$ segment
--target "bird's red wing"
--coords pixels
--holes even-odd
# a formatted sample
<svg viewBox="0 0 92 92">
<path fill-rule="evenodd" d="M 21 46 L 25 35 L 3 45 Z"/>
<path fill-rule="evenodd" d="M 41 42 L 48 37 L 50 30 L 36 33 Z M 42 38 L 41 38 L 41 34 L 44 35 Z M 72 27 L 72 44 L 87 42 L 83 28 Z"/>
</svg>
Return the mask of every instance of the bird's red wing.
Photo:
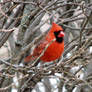
<svg viewBox="0 0 92 92">
<path fill-rule="evenodd" d="M 39 58 L 40 53 L 41 54 L 45 47 L 48 43 L 48 40 L 47 42 L 44 38 L 44 40 L 41 40 L 37 45 L 33 52 L 34 53 L 28 56 L 23 60 L 26 62 L 28 62 L 32 60 L 33 62 L 38 56 Z"/>
<path fill-rule="evenodd" d="M 43 40 L 39 43 L 38 44 L 34 50 L 33 54 L 34 58 L 36 55 L 37 57 L 41 54 L 45 47 L 48 43 L 48 41 L 45 41 Z"/>
</svg>

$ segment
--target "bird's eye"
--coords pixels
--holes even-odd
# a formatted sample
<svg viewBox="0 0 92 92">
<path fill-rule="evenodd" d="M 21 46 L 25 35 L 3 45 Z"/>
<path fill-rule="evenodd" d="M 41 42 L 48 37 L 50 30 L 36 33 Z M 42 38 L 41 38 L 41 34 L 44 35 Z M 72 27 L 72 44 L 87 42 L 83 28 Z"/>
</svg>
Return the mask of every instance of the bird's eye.
<svg viewBox="0 0 92 92">
<path fill-rule="evenodd" d="M 57 36 L 61 31 L 62 30 L 58 31 L 56 31 L 53 33 Z"/>
</svg>

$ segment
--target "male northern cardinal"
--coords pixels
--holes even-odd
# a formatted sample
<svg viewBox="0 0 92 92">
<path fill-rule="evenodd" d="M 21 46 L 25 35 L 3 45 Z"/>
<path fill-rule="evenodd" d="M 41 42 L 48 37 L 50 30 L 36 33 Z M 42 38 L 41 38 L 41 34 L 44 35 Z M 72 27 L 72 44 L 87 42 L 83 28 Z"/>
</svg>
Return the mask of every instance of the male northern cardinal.
<svg viewBox="0 0 92 92">
<path fill-rule="evenodd" d="M 50 30 L 44 39 L 42 39 L 38 45 L 36 47 L 33 52 L 34 53 L 28 56 L 23 60 L 26 62 L 30 62 L 28 61 L 35 60 L 38 56 L 39 58 L 39 56 L 42 52 L 48 43 L 49 44 L 53 39 L 57 39 L 55 41 L 50 44 L 44 53 L 40 58 L 41 61 L 46 62 L 50 62 L 55 60 L 59 58 L 62 54 L 64 50 L 64 40 L 63 36 L 64 38 L 64 33 L 62 27 L 55 23 L 52 23 L 52 26 Z"/>
</svg>

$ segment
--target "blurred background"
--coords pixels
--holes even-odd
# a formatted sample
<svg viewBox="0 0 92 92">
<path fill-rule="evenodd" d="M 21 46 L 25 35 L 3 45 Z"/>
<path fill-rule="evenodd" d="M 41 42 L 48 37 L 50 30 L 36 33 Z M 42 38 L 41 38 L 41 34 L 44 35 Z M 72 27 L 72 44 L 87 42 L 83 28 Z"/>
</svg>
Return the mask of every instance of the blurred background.
<svg viewBox="0 0 92 92">
<path fill-rule="evenodd" d="M 92 0 L 0 0 L 0 92 L 92 92 Z M 34 61 L 27 65 L 24 64 L 24 58 L 31 53 L 33 48 L 38 44 L 43 37 L 43 35 L 47 33 L 51 27 L 52 23 L 53 21 L 63 27 L 65 34 L 64 41 L 65 45 L 65 49 L 63 55 L 60 59 L 56 61 L 58 65 L 56 65 L 51 62 L 52 63 L 47 63 L 43 65 L 43 69 L 41 69 L 37 66 L 32 66 L 32 65 Z M 39 65 L 40 67 L 40 62 Z"/>
</svg>

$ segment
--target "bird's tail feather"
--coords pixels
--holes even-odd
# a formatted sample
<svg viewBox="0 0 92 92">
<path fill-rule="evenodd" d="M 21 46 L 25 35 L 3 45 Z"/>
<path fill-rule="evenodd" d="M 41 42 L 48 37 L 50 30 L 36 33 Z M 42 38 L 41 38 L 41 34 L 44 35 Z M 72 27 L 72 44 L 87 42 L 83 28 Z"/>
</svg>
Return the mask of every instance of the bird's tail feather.
<svg viewBox="0 0 92 92">
<path fill-rule="evenodd" d="M 30 62 L 31 58 L 32 60 L 32 55 L 27 56 L 24 60 L 24 62 Z"/>
</svg>

